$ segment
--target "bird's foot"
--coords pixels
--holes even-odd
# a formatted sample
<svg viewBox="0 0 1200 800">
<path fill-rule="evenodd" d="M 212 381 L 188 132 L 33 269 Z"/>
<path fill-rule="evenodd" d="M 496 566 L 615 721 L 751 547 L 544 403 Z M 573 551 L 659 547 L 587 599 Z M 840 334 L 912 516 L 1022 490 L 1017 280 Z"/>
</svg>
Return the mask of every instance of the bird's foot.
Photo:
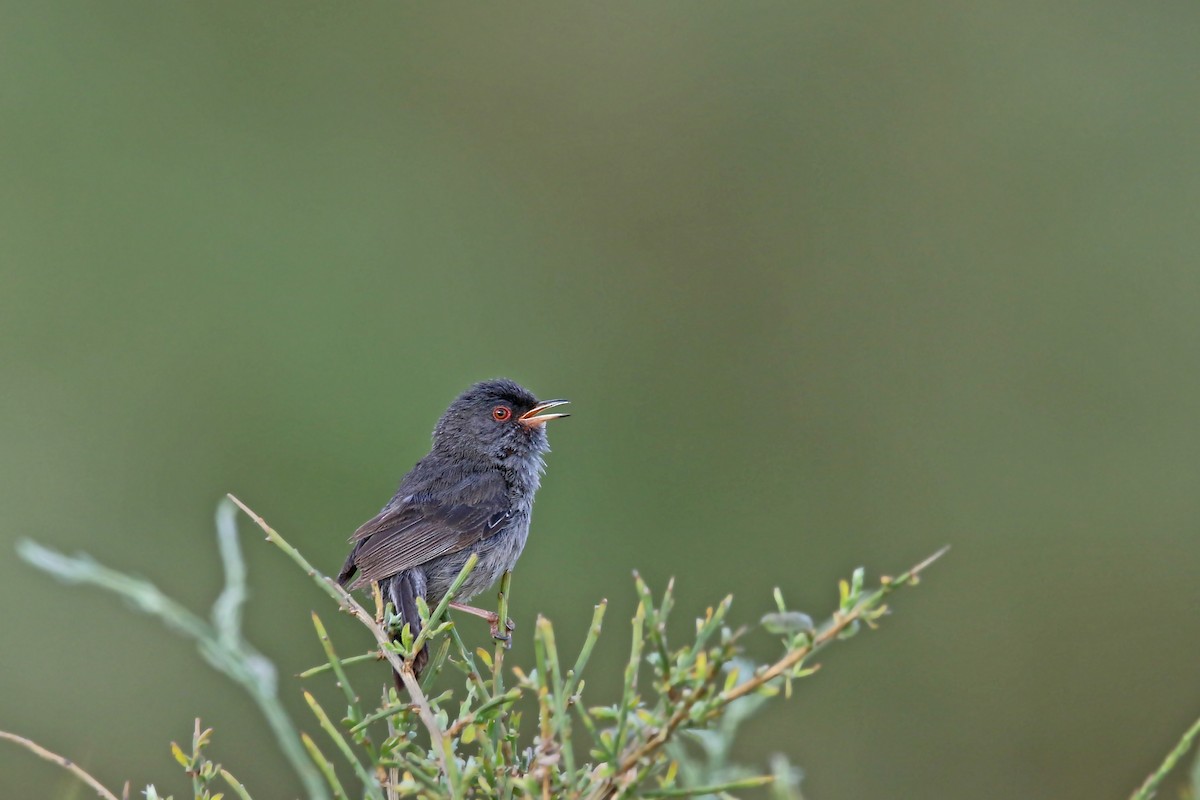
<svg viewBox="0 0 1200 800">
<path fill-rule="evenodd" d="M 507 648 L 511 648 L 512 633 L 515 629 L 515 623 L 510 619 L 505 619 L 505 632 L 501 634 L 499 624 L 499 619 L 498 615 L 493 613 L 489 619 L 490 631 L 492 638 L 498 641 L 504 642 Z"/>
<path fill-rule="evenodd" d="M 456 610 L 482 618 L 489 623 L 489 628 L 492 638 L 505 643 L 507 647 L 511 647 L 511 634 L 515 629 L 515 623 L 510 618 L 506 618 L 504 626 L 505 632 L 501 634 L 500 625 L 500 618 L 498 613 L 463 604 L 451 602 L 450 607 Z"/>
</svg>

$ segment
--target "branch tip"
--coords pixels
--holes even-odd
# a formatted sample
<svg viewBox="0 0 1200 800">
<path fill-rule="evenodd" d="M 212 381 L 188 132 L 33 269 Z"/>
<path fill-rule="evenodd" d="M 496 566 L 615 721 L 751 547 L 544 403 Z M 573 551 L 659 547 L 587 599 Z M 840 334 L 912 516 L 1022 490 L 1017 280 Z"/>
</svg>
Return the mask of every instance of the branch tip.
<svg viewBox="0 0 1200 800">
<path fill-rule="evenodd" d="M 4 731 L 0 731 L 0 738 L 9 740 L 24 747 L 45 760 L 52 762 L 69 771 L 90 787 L 100 796 L 108 800 L 118 800 L 117 796 L 106 788 L 87 772 L 72 760 L 51 751 L 24 737 Z"/>
<path fill-rule="evenodd" d="M 947 544 L 909 570 L 910 575 L 916 576 L 924 570 L 945 555 L 952 547 Z"/>
</svg>

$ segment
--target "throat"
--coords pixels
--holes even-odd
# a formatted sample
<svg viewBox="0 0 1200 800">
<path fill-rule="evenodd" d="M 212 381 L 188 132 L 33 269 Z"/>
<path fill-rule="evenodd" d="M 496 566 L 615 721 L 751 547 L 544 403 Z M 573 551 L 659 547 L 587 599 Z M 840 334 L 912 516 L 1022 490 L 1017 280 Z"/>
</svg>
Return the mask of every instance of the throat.
<svg viewBox="0 0 1200 800">
<path fill-rule="evenodd" d="M 499 466 L 504 475 L 509 486 L 518 494 L 532 494 L 539 488 L 541 475 L 545 467 L 544 462 L 540 454 L 527 454 L 507 453 L 499 460 Z"/>
</svg>

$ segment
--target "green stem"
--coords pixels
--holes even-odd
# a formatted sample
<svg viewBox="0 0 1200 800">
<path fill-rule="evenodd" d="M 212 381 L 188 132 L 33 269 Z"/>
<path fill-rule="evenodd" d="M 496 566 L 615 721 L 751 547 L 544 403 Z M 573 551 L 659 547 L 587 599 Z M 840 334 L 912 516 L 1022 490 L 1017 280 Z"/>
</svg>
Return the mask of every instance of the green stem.
<svg viewBox="0 0 1200 800">
<path fill-rule="evenodd" d="M 1131 796 L 1131 800 L 1150 800 L 1155 794 L 1159 786 L 1168 774 L 1184 756 L 1189 751 L 1200 732 L 1200 719 L 1197 719 L 1181 738 L 1159 766 Z"/>
<path fill-rule="evenodd" d="M 310 692 L 304 692 L 305 700 L 317 718 L 319 724 L 352 767 L 362 783 L 367 796 L 376 800 L 384 800 L 378 782 L 357 758 L 349 744 L 334 725 L 324 710 Z"/>
<path fill-rule="evenodd" d="M 450 628 L 449 632 L 452 640 L 458 652 L 459 657 L 468 669 L 468 678 L 479 692 L 482 698 L 486 700 L 492 696 L 487 683 L 479 671 L 474 655 L 467 647 L 456 626 Z"/>
<path fill-rule="evenodd" d="M 368 661 L 379 661 L 381 658 L 377 649 L 369 652 L 346 658 L 340 660 L 340 665 L 344 665 Z M 331 664 L 325 663 L 301 672 L 296 676 L 300 679 L 307 679 L 331 670 L 332 668 Z"/>
<path fill-rule="evenodd" d="M 559 742 L 566 774 L 575 775 L 575 761 L 570 733 L 571 729 L 571 720 L 568 712 L 569 694 L 561 670 L 553 627 L 549 620 L 539 615 L 537 622 L 537 632 L 536 641 L 543 643 L 544 657 L 548 671 L 547 680 L 550 690 L 550 698 L 553 702 L 550 721 L 552 726 L 551 733 L 554 740 Z M 539 653 L 539 670 L 543 669 L 541 658 Z M 568 672 L 568 681 L 572 676 Z"/>
<path fill-rule="evenodd" d="M 502 576 L 499 590 L 497 615 L 499 619 L 498 625 L 502 627 L 506 626 L 508 617 L 508 609 L 511 580 L 511 571 L 506 571 Z M 493 663 L 493 695 L 498 695 L 504 692 L 502 672 L 504 653 L 509 643 L 505 641 L 498 641 L 495 646 L 495 653 Z"/>
<path fill-rule="evenodd" d="M 350 684 L 342 666 L 343 662 L 339 659 L 323 624 L 314 610 L 311 616 L 321 644 L 328 660 L 328 666 L 332 668 L 336 678 L 337 685 L 341 688 L 349 706 L 357 717 L 361 717 L 361 711 L 359 707 L 359 698 Z"/>
<path fill-rule="evenodd" d="M 492 674 L 491 696 L 495 697 L 504 693 L 504 683 L 502 674 L 504 654 L 507 642 L 496 642 L 491 666 Z M 511 583 L 511 571 L 506 571 L 501 578 L 498 600 L 498 625 L 505 626 L 507 621 L 508 603 L 509 592 Z M 492 744 L 495 750 L 500 750 L 503 740 L 506 735 L 506 730 L 502 720 L 497 720 L 492 727 Z"/>
<path fill-rule="evenodd" d="M 583 645 L 574 666 L 567 675 L 566 685 L 564 690 L 568 699 L 575 694 L 575 690 L 579 684 L 584 669 L 598 640 L 602 628 L 602 624 L 608 601 L 603 600 L 594 607 L 594 614 Z"/>
<path fill-rule="evenodd" d="M 301 739 L 303 744 L 317 768 L 325 778 L 333 793 L 336 800 L 348 800 L 345 791 L 337 777 L 332 763 L 327 760 L 312 739 L 305 733 L 301 733 Z"/>
<path fill-rule="evenodd" d="M 625 672 L 623 692 L 619 711 L 618 724 L 612 751 L 612 760 L 615 768 L 619 767 L 627 729 L 629 716 L 636 703 L 635 697 L 638 671 L 641 661 L 644 640 L 643 631 L 646 609 L 645 604 L 640 602 L 632 622 L 632 640 L 630 656 Z"/>
<path fill-rule="evenodd" d="M 414 654 L 419 653 L 421 649 L 428 640 L 437 624 L 445 614 L 454 597 L 478 562 L 478 554 L 472 553 L 439 603 L 431 613 L 427 623 L 413 642 L 411 652 Z"/>
<path fill-rule="evenodd" d="M 451 785 L 456 786 L 457 770 L 449 753 L 448 744 L 427 699 L 415 679 L 410 665 L 403 662 L 397 654 L 391 650 L 391 637 L 357 601 L 337 583 L 317 572 L 308 561 L 260 516 L 230 493 L 229 498 L 250 517 L 264 531 L 268 540 L 278 547 L 309 575 L 322 591 L 338 602 L 339 606 L 352 615 L 371 631 L 380 647 L 380 651 L 401 679 L 418 709 L 420 718 L 428 731 L 434 752 Z"/>
<path fill-rule="evenodd" d="M 225 782 L 234 790 L 240 800 L 253 800 L 242 783 L 235 778 L 231 773 L 221 768 L 220 773 Z"/>
<path fill-rule="evenodd" d="M 373 723 L 387 718 L 405 711 L 410 711 L 414 709 L 413 704 L 409 703 L 396 704 L 386 705 L 367 715 L 350 729 L 350 733 L 356 733 L 366 728 Z"/>
</svg>

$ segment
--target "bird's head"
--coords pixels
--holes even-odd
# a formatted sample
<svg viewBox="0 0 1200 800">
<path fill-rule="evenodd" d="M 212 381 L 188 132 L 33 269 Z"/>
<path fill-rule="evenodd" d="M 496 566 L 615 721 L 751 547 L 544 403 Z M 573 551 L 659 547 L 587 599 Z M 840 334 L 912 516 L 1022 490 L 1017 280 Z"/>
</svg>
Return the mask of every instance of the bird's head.
<svg viewBox="0 0 1200 800">
<path fill-rule="evenodd" d="M 476 384 L 465 391 L 450 406 L 434 428 L 433 449 L 499 460 L 514 457 L 536 456 L 549 449 L 544 425 L 551 420 L 569 416 L 563 413 L 544 413 L 567 402 L 563 400 L 539 401 L 527 390 L 509 379 L 496 379 Z"/>
</svg>

